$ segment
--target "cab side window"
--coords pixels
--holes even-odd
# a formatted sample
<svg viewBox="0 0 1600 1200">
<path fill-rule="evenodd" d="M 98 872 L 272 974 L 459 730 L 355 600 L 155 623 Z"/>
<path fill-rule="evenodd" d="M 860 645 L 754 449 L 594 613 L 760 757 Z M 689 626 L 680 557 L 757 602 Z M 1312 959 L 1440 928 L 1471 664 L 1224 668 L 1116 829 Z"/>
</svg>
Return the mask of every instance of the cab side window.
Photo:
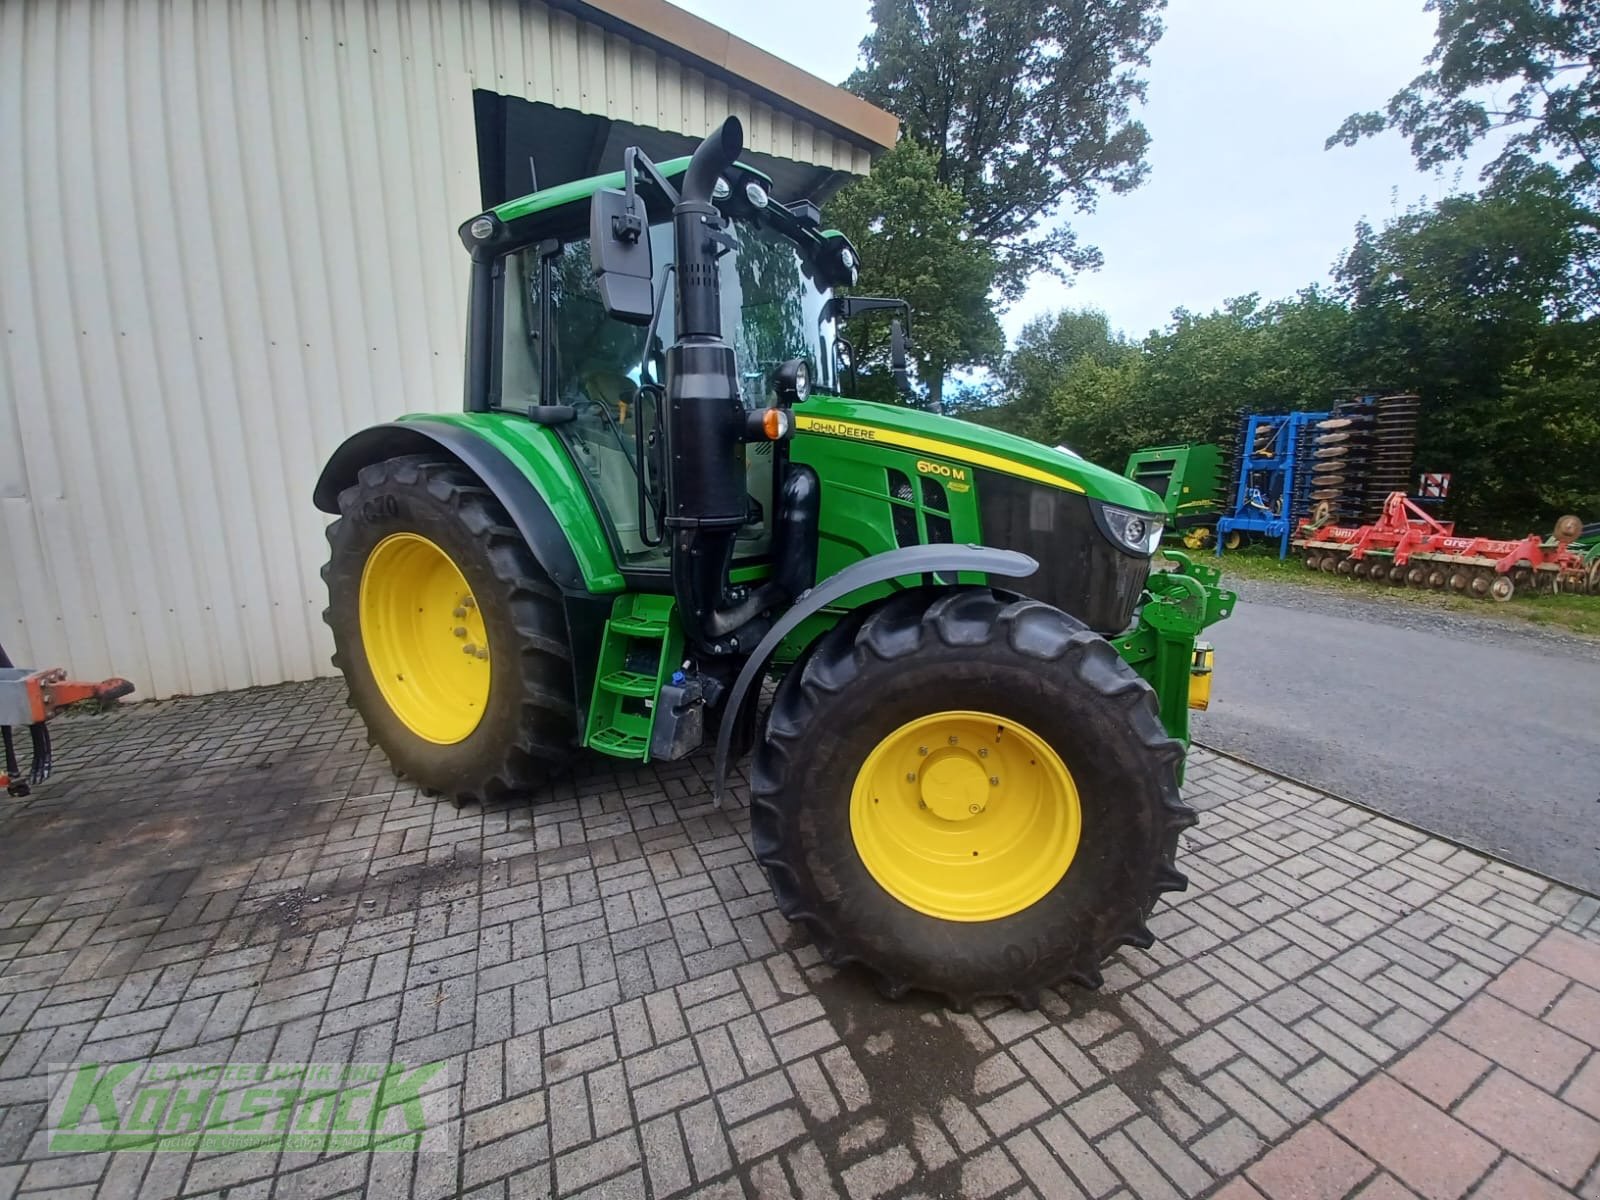
<svg viewBox="0 0 1600 1200">
<path fill-rule="evenodd" d="M 502 308 L 499 381 L 495 406 L 522 412 L 540 403 L 541 372 L 540 367 L 539 278 L 538 259 L 532 251 L 509 254 L 504 262 L 504 283 L 500 297 Z"/>
<path fill-rule="evenodd" d="M 588 242 L 580 241 L 564 245 L 550 261 L 548 274 L 552 316 L 551 361 L 556 403 L 573 406 L 578 416 L 560 431 L 613 529 L 626 566 L 649 569 L 666 565 L 666 545 L 649 546 L 641 529 L 635 456 L 634 408 L 642 399 L 638 385 L 647 329 L 610 319 L 592 278 Z M 642 415 L 647 429 L 654 427 L 654 408 Z M 659 481 L 661 468 L 655 463 L 651 474 Z"/>
<path fill-rule="evenodd" d="M 576 405 L 582 414 L 585 407 L 604 404 L 613 415 L 624 415 L 636 391 L 646 329 L 609 319 L 591 273 L 588 241 L 566 244 L 551 262 L 550 282 L 554 317 L 552 352 L 558 402 Z"/>
<path fill-rule="evenodd" d="M 645 368 L 646 328 L 610 319 L 593 280 L 588 241 L 567 243 L 549 260 L 547 276 L 551 315 L 550 360 L 554 394 L 549 402 L 573 406 L 577 418 L 558 429 L 598 501 L 616 537 L 624 565 L 636 569 L 664 569 L 669 558 L 666 543 L 651 546 L 645 538 L 654 524 L 649 506 L 641 529 L 634 420 L 637 405 L 647 406 L 641 415 L 646 431 L 656 428 L 654 393 L 640 390 L 641 372 Z M 772 445 L 739 448 L 746 462 L 753 520 L 739 533 L 735 556 L 746 559 L 766 554 L 770 550 L 774 471 Z M 732 310 L 725 313 L 726 334 L 751 361 L 755 370 L 741 382 L 746 405 L 765 404 L 767 357 L 780 352 L 750 333 L 763 325 L 740 311 L 738 280 L 725 280 L 723 287 L 732 289 Z M 673 291 L 668 287 L 647 360 L 651 381 L 664 379 L 666 341 L 674 335 Z M 672 254 L 670 223 L 650 227 L 658 289 Z M 659 446 L 646 450 L 654 504 L 663 506 L 664 465 Z M 537 314 L 537 290 L 530 311 Z"/>
</svg>

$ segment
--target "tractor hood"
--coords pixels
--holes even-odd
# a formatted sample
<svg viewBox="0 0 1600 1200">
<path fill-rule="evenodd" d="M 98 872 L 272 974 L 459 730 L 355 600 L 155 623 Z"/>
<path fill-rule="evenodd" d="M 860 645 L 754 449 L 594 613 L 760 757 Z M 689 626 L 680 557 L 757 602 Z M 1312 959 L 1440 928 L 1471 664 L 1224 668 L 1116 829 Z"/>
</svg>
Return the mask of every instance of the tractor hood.
<svg viewBox="0 0 1600 1200">
<path fill-rule="evenodd" d="M 1141 485 L 1068 452 L 1051 448 L 1022 437 L 958 419 L 898 406 L 816 395 L 794 409 L 797 430 L 873 442 L 960 462 L 1076 492 L 1107 504 L 1161 517 L 1165 508 L 1161 499 Z"/>
</svg>

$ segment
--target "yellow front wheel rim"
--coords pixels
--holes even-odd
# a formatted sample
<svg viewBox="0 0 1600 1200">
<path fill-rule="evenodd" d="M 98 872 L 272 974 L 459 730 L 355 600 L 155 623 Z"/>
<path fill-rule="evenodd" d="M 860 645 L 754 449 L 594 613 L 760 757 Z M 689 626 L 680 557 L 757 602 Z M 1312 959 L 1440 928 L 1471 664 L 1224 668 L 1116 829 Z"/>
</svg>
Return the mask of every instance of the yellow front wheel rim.
<svg viewBox="0 0 1600 1200">
<path fill-rule="evenodd" d="M 866 870 L 891 895 L 914 910 L 944 920 L 973 922 L 1000 919 L 1030 907 L 1058 885 L 1073 861 L 1081 833 L 1081 806 L 1073 776 L 1056 752 L 1036 734 L 1017 722 L 981 711 L 953 710 L 923 716 L 898 727 L 872 750 L 858 772 L 851 795 L 850 818 L 853 841 Z"/>
<path fill-rule="evenodd" d="M 440 746 L 461 742 L 476 729 L 488 704 L 491 676 L 488 641 L 482 613 L 459 567 L 441 548 L 424 536 L 410 532 L 388 535 L 373 548 L 364 566 L 359 593 L 359 614 L 362 640 L 370 670 L 390 710 L 413 734 Z"/>
</svg>

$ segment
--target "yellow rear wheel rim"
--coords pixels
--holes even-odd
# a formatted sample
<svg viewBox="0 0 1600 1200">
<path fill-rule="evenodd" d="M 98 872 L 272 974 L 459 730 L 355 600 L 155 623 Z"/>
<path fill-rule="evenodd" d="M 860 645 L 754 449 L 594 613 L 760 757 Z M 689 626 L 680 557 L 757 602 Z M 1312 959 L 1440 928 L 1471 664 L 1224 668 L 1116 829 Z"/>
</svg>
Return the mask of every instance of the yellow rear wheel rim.
<svg viewBox="0 0 1600 1200">
<path fill-rule="evenodd" d="M 1058 884 L 1074 860 L 1081 832 L 1081 805 L 1073 777 L 1059 755 L 1035 733 L 1014 721 L 984 712 L 952 709 L 918 718 L 899 727 L 874 748 L 859 770 L 852 790 L 850 815 L 853 844 L 870 875 L 891 895 L 914 910 L 942 920 L 971 922 L 1001 919 L 1029 908 Z"/>
<path fill-rule="evenodd" d="M 461 743 L 477 728 L 487 705 L 491 679 L 488 641 L 482 614 L 458 565 L 439 547 L 423 535 L 408 532 L 389 535 L 374 547 L 364 566 L 359 593 L 359 615 L 362 639 L 371 673 L 391 711 L 415 735 L 436 745 Z"/>
</svg>

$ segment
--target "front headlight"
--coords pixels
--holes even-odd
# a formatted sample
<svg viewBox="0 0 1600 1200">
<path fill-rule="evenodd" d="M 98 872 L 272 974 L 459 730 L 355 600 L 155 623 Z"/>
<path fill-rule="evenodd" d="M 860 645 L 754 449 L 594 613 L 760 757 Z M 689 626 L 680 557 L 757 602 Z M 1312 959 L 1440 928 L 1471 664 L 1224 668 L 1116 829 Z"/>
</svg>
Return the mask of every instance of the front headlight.
<svg viewBox="0 0 1600 1200">
<path fill-rule="evenodd" d="M 1163 522 L 1158 518 L 1109 506 L 1102 506 L 1101 510 L 1109 536 L 1125 550 L 1148 557 L 1154 555 L 1159 546 L 1163 529 Z"/>
</svg>

